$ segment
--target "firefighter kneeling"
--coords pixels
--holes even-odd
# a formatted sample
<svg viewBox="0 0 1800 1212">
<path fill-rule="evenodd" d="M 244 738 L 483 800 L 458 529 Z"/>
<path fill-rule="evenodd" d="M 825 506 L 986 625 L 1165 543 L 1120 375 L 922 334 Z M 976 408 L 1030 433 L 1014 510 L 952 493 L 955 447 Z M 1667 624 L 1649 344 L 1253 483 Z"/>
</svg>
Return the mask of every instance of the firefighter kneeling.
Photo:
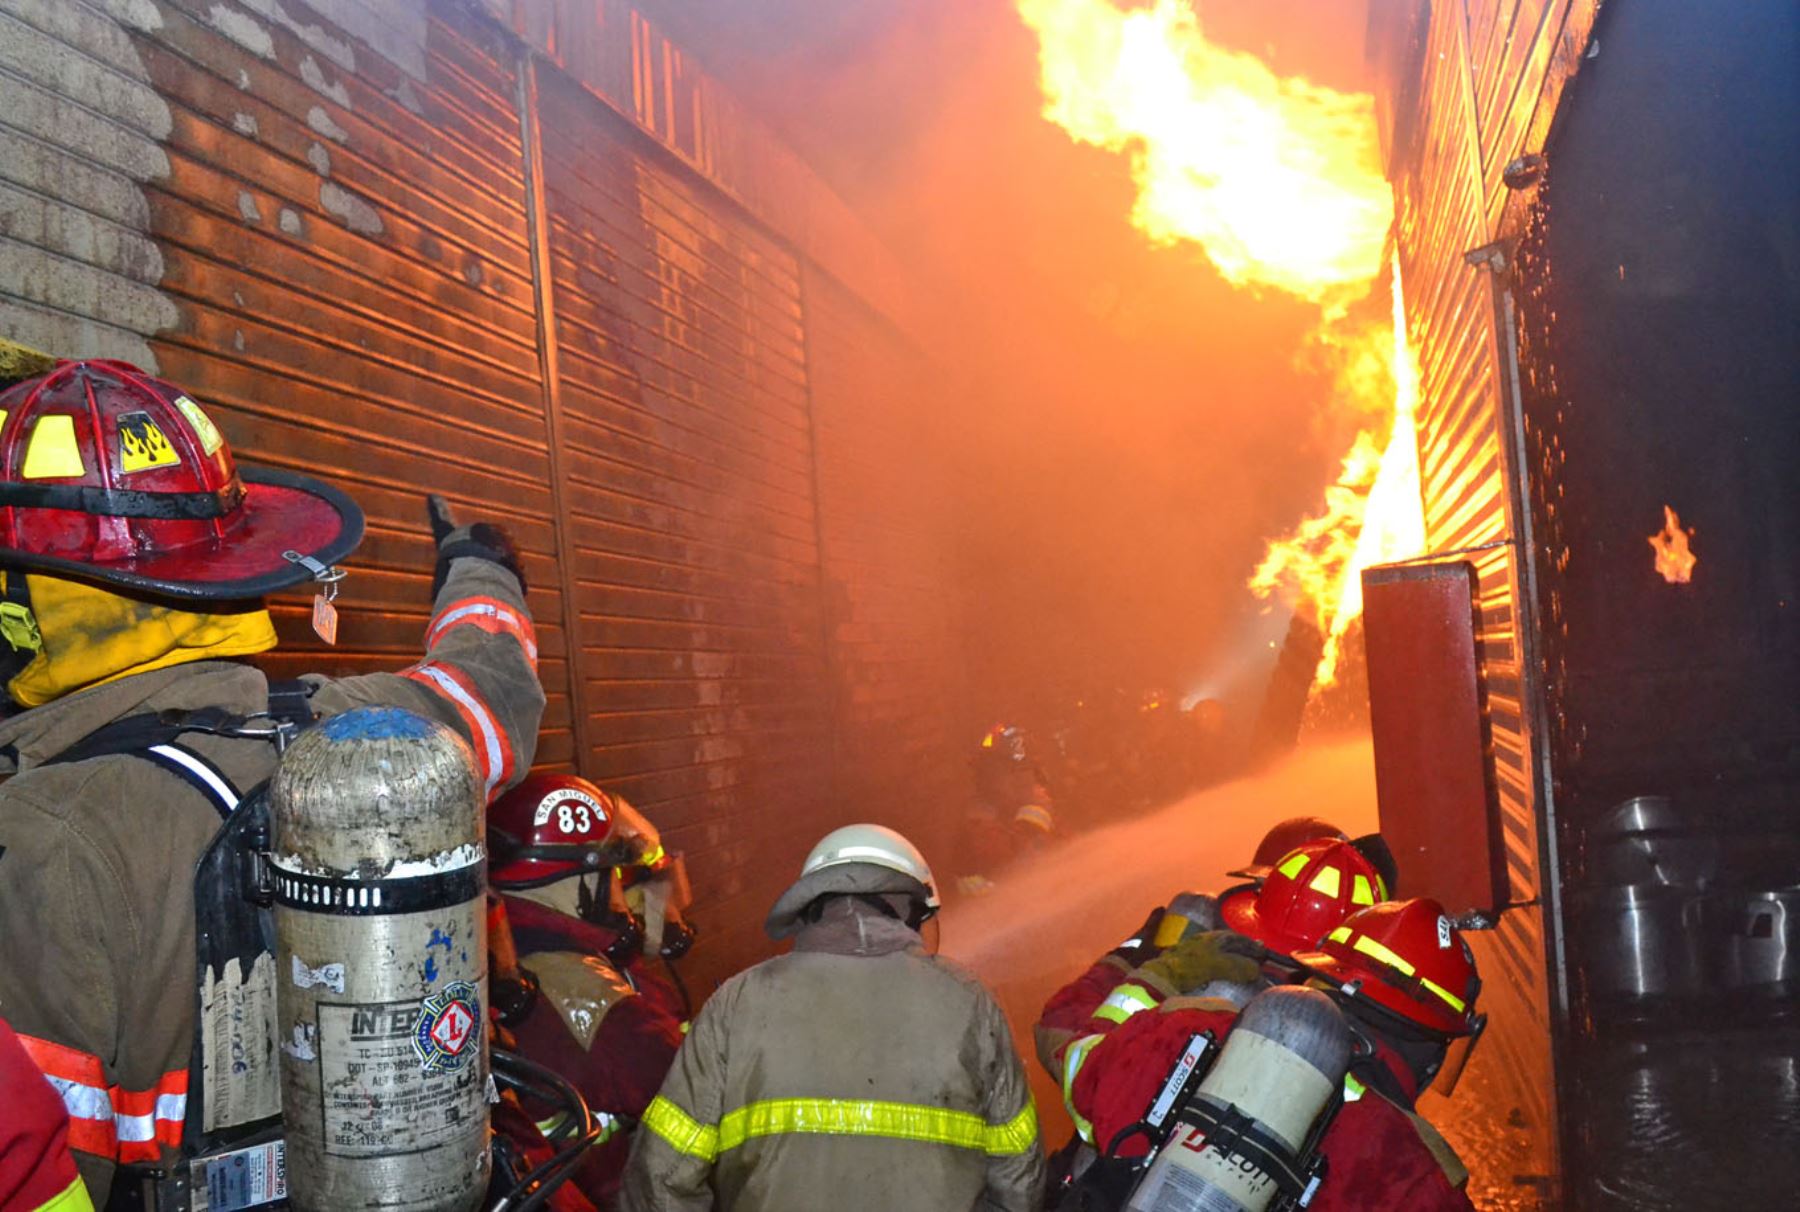
<svg viewBox="0 0 1800 1212">
<path fill-rule="evenodd" d="M 1468 1174 L 1444 1139 L 1414 1109 L 1415 1099 L 1441 1069 L 1450 1043 L 1478 1033 L 1485 1022 L 1474 1010 L 1480 982 L 1467 944 L 1437 902 L 1423 898 L 1375 905 L 1351 915 L 1314 949 L 1293 956 L 1314 977 L 1310 982 L 1340 1008 L 1353 1045 L 1340 1105 L 1330 1106 L 1311 1134 L 1324 1167 L 1308 1207 L 1315 1212 L 1467 1212 L 1473 1207 L 1462 1189 Z M 1141 1129 L 1195 1038 L 1208 1034 L 1227 1051 L 1240 1014 L 1224 1003 L 1178 997 L 1123 1022 L 1094 1048 L 1072 1084 L 1072 1102 L 1110 1158 L 1142 1157 L 1153 1144 Z M 1092 1200 L 1063 1205 L 1104 1210 L 1120 1204 Z M 1256 1091 L 1256 1077 L 1238 1083 L 1241 1089 Z"/>
<path fill-rule="evenodd" d="M 612 1206 L 628 1149 L 626 1130 L 642 1115 L 661 1085 L 683 1038 L 686 1014 L 683 998 L 645 964 L 645 947 L 671 962 L 694 937 L 679 916 L 682 883 L 653 826 L 625 801 L 574 775 L 543 774 L 530 777 L 494 804 L 490 813 L 491 886 L 498 892 L 503 923 L 490 922 L 490 934 L 509 937 L 518 955 L 509 1004 L 494 1001 L 521 1054 L 565 1076 L 584 1095 L 602 1129 L 601 1139 L 574 1178 L 582 1193 L 602 1206 Z M 651 911 L 641 916 L 614 904 L 613 888 L 628 884 Z M 506 941 L 495 944 L 497 977 Z"/>
</svg>

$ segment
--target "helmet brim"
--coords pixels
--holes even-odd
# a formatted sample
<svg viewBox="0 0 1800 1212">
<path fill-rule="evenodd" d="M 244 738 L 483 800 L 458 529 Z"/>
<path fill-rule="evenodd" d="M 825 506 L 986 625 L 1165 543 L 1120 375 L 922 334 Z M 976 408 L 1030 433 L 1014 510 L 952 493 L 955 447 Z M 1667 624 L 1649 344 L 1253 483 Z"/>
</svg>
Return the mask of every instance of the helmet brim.
<svg viewBox="0 0 1800 1212">
<path fill-rule="evenodd" d="M 1470 1023 L 1446 1009 L 1442 1012 L 1426 1006 L 1384 981 L 1376 979 L 1329 953 L 1308 950 L 1294 952 L 1290 957 L 1306 971 L 1341 988 L 1355 983 L 1359 990 L 1358 996 L 1366 996 L 1370 1001 L 1413 1024 L 1456 1039 L 1471 1033 Z"/>
<path fill-rule="evenodd" d="M 347 494 L 321 481 L 294 471 L 241 464 L 236 467 L 245 489 L 240 518 L 227 541 L 215 548 L 170 551 L 113 563 L 88 562 L 0 547 L 0 565 L 96 582 L 152 596 L 188 601 L 239 601 L 255 599 L 315 580 L 313 572 L 284 554 L 292 551 L 328 568 L 349 555 L 360 543 L 366 526 L 363 511 Z"/>
<path fill-rule="evenodd" d="M 765 920 L 765 932 L 777 942 L 798 933 L 803 925 L 803 913 L 819 896 L 896 893 L 914 897 L 935 909 L 937 899 L 932 889 L 913 876 L 886 866 L 865 862 L 848 862 L 822 867 L 804 875 L 781 894 Z"/>
<path fill-rule="evenodd" d="M 1224 893 L 1219 900 L 1219 915 L 1225 927 L 1256 941 L 1278 954 L 1287 955 L 1298 949 L 1312 947 L 1318 941 L 1314 939 L 1298 939 L 1274 928 L 1259 910 L 1259 886 L 1251 885 Z"/>
</svg>

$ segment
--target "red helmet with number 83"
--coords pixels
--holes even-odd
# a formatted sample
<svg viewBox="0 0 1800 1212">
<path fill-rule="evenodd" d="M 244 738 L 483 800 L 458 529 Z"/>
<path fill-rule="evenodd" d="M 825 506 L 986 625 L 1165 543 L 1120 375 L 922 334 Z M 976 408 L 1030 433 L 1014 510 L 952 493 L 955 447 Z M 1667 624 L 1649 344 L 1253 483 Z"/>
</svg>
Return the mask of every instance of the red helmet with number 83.
<svg viewBox="0 0 1800 1212">
<path fill-rule="evenodd" d="M 490 848 L 495 862 L 489 881 L 499 888 L 536 887 L 570 877 L 628 864 L 654 865 L 663 856 L 656 830 L 632 807 L 584 778 L 567 774 L 533 774 L 500 798 L 489 809 Z"/>
</svg>

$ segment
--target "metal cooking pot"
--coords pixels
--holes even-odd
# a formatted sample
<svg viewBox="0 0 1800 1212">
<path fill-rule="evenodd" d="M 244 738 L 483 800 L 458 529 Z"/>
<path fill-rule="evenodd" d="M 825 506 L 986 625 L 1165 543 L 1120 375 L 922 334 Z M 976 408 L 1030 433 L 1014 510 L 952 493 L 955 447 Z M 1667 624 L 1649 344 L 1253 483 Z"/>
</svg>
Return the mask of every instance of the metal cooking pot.
<svg viewBox="0 0 1800 1212">
<path fill-rule="evenodd" d="M 1594 889 L 1582 895 L 1578 929 L 1582 943 L 1581 951 L 1593 992 L 1597 997 L 1628 999 L 1698 997 L 1707 991 L 1706 937 L 1702 928 L 1704 900 L 1701 896 L 1656 882 Z"/>
<path fill-rule="evenodd" d="M 1708 907 L 1708 915 L 1716 924 L 1708 933 L 1720 941 L 1718 983 L 1726 989 L 1748 989 L 1795 980 L 1800 974 L 1800 887 L 1767 891 L 1717 894 Z"/>
<path fill-rule="evenodd" d="M 1626 800 L 1604 816 L 1590 834 L 1591 855 L 1595 871 L 1604 883 L 1621 886 L 1651 884 L 1674 888 L 1706 887 L 1717 875 L 1719 866 L 1719 841 L 1698 827 L 1665 796 L 1643 796 Z"/>
</svg>

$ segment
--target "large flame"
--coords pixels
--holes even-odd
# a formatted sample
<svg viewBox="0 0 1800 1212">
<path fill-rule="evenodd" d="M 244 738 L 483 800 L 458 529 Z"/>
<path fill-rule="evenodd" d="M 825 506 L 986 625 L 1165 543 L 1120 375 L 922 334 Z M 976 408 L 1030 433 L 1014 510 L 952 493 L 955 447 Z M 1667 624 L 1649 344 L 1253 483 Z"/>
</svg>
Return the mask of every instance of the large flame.
<svg viewBox="0 0 1800 1212">
<path fill-rule="evenodd" d="M 1372 99 L 1277 76 L 1253 56 L 1209 43 L 1194 12 L 1178 0 L 1158 0 L 1154 7 L 1122 12 L 1106 0 L 1017 0 L 1022 18 L 1038 35 L 1045 114 L 1077 140 L 1129 154 L 1139 191 L 1132 222 L 1158 242 L 1199 242 L 1222 275 L 1234 285 L 1271 286 L 1319 303 L 1341 293 L 1360 294 L 1379 272 L 1392 213 L 1392 195 L 1382 175 Z"/>
<path fill-rule="evenodd" d="M 1382 173 L 1372 99 L 1278 76 L 1256 57 L 1212 44 L 1184 0 L 1157 0 L 1152 7 L 1122 11 L 1106 0 L 1016 0 L 1023 20 L 1038 34 L 1045 114 L 1078 141 L 1129 154 L 1138 193 L 1131 221 L 1154 240 L 1197 242 L 1227 282 L 1246 287 L 1272 287 L 1321 305 L 1321 321 L 1313 339 L 1335 362 L 1334 403 L 1366 422 L 1325 494 L 1324 508 L 1271 547 L 1249 582 L 1259 597 L 1278 594 L 1311 614 L 1327 640 L 1315 684 L 1334 681 L 1341 637 L 1361 611 L 1360 572 L 1370 564 L 1418 554 L 1424 547 L 1414 420 L 1418 378 L 1408 347 L 1397 258 L 1393 278 L 1393 325 L 1359 330 L 1347 316 L 1346 304 L 1366 294 L 1380 272 L 1392 219 L 1392 193 Z"/>
</svg>

